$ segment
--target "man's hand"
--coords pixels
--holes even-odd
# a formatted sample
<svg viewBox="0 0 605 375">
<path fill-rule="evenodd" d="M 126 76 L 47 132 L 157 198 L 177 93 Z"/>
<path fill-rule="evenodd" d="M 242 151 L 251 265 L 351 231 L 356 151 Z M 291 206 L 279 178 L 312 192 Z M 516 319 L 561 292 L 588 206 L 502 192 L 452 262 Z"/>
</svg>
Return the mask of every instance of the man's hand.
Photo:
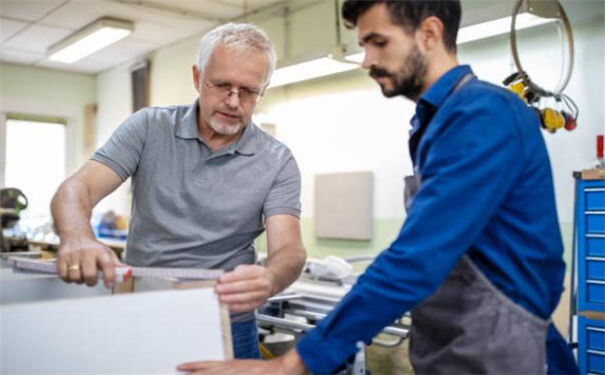
<svg viewBox="0 0 605 375">
<path fill-rule="evenodd" d="M 220 302 L 227 304 L 231 312 L 240 312 L 251 311 L 264 304 L 268 297 L 272 295 L 274 291 L 274 283 L 273 278 L 269 271 L 264 267 L 256 265 L 239 265 L 234 270 L 223 275 L 218 280 L 215 290 L 219 297 Z"/>
<path fill-rule="evenodd" d="M 98 270 L 101 269 L 103 273 L 105 286 L 108 288 L 112 287 L 115 280 L 115 267 L 123 265 L 119 260 L 117 256 L 110 248 L 98 241 L 86 237 L 69 240 L 61 244 L 57 256 L 57 266 L 60 277 L 66 282 L 85 283 L 89 286 L 96 286 L 98 275 Z"/>
<path fill-rule="evenodd" d="M 268 375 L 301 375 L 306 372 L 306 368 L 296 350 L 294 348 L 284 355 L 273 360 L 264 361 L 252 360 L 211 361 L 185 363 L 178 366 L 176 370 L 190 372 L 194 375 Z"/>
</svg>

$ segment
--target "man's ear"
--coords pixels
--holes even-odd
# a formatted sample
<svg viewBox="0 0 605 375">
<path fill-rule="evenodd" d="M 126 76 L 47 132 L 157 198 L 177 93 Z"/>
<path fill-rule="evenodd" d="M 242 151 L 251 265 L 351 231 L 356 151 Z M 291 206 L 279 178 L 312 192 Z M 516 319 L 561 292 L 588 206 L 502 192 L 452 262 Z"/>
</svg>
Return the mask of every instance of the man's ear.
<svg viewBox="0 0 605 375">
<path fill-rule="evenodd" d="M 195 88 L 198 93 L 200 93 L 200 73 L 197 67 L 198 66 L 194 64 L 192 67 L 192 73 L 193 83 Z"/>
<path fill-rule="evenodd" d="M 444 46 L 443 38 L 443 34 L 444 26 L 442 21 L 438 18 L 434 16 L 429 16 L 422 21 L 418 28 L 416 33 L 417 41 L 420 47 L 423 52 L 429 52 L 442 45 Z"/>
</svg>

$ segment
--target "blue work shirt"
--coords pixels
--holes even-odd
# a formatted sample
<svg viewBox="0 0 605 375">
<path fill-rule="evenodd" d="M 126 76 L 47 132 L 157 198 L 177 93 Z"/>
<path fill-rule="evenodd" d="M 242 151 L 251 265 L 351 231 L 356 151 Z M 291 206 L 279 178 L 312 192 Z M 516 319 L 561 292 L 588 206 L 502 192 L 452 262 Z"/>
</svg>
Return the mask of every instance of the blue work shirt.
<svg viewBox="0 0 605 375">
<path fill-rule="evenodd" d="M 410 148 L 416 173 L 420 178 L 420 186 L 409 208 L 408 215 L 395 241 L 374 260 L 350 291 L 327 317 L 297 343 L 297 349 L 307 367 L 314 373 L 322 374 L 331 372 L 357 351 L 356 342 L 368 342 L 381 330 L 435 292 L 463 256 L 468 255 L 493 284 L 513 301 L 541 318 L 548 319 L 558 303 L 562 289 L 565 265 L 562 259 L 563 247 L 558 223 L 550 164 L 537 115 L 512 92 L 475 78 L 455 90 L 461 79 L 472 72 L 469 66 L 458 66 L 445 73 L 419 99 L 414 117 Z"/>
</svg>

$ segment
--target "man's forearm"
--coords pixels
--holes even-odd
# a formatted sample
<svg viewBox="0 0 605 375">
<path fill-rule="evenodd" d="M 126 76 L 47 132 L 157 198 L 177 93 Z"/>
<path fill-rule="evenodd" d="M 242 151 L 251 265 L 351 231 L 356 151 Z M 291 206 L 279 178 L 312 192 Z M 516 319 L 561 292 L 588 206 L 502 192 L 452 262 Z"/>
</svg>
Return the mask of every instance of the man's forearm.
<svg viewBox="0 0 605 375">
<path fill-rule="evenodd" d="M 271 295 L 275 295 L 283 290 L 293 283 L 299 277 L 305 263 L 306 257 L 306 252 L 302 244 L 292 244 L 269 252 L 267 263 L 267 268 L 272 278 L 272 288 Z"/>
<path fill-rule="evenodd" d="M 55 228 L 62 241 L 66 238 L 77 236 L 86 236 L 94 239 L 94 234 L 90 225 L 90 220 L 92 208 L 88 196 L 86 188 L 83 184 L 73 179 L 69 179 L 63 183 L 55 194 L 51 202 L 51 211 Z"/>
</svg>

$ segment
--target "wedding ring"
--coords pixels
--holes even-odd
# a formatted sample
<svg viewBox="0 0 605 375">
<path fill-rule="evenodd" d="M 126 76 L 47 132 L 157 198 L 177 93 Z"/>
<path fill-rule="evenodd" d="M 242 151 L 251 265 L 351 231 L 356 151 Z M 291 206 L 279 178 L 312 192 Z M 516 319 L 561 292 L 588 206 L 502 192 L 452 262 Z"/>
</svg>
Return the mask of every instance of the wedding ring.
<svg viewBox="0 0 605 375">
<path fill-rule="evenodd" d="M 68 268 L 69 271 L 79 271 L 80 269 L 80 265 L 78 264 L 73 264 L 75 265 L 70 265 Z"/>
</svg>

